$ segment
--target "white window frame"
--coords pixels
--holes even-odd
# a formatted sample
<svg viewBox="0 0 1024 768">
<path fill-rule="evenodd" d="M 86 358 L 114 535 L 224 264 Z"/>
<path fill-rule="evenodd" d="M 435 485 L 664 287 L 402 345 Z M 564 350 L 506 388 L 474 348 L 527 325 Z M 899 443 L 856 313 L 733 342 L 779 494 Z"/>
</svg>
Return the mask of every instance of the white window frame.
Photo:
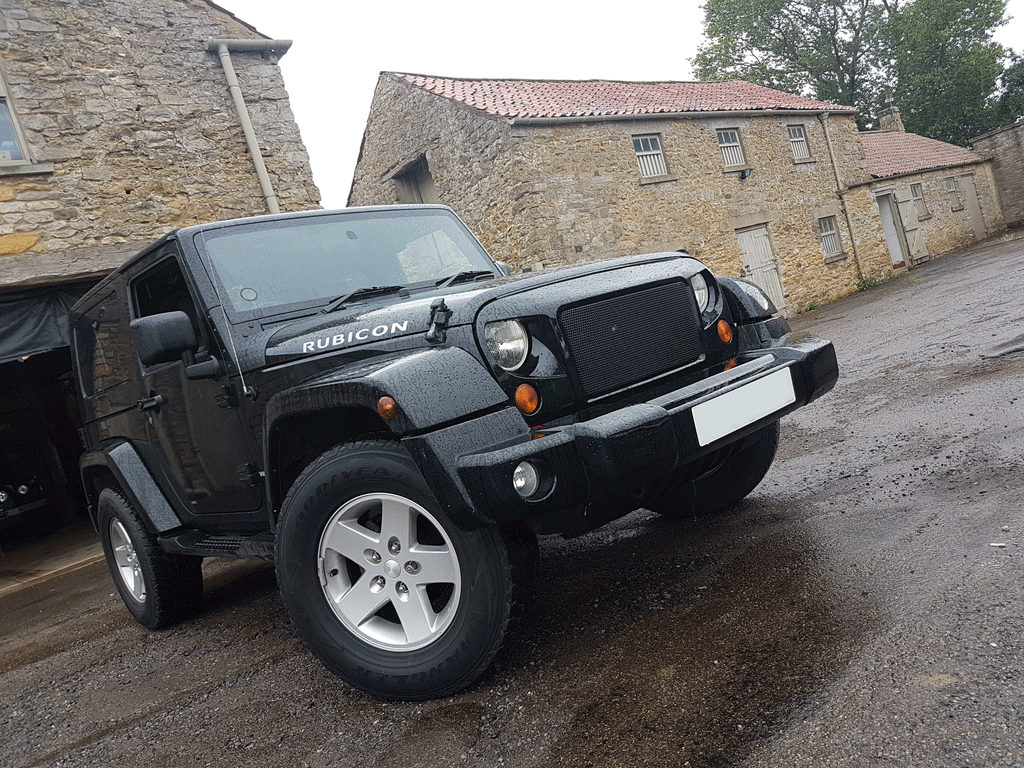
<svg viewBox="0 0 1024 768">
<path fill-rule="evenodd" d="M 823 252 L 826 257 L 841 255 L 843 252 L 841 239 L 838 228 L 836 216 L 826 216 L 818 219 L 818 228 Z"/>
<path fill-rule="evenodd" d="M 919 183 L 911 183 L 910 188 L 911 197 L 916 207 L 918 216 L 918 220 L 923 220 L 932 217 L 928 209 L 923 190 L 923 184 Z"/>
<path fill-rule="evenodd" d="M 951 211 L 961 211 L 964 207 L 961 195 L 961 190 L 959 184 L 959 179 L 955 177 L 946 177 L 944 180 L 947 193 L 950 203 Z"/>
<path fill-rule="evenodd" d="M 801 124 L 793 124 L 786 126 L 788 136 L 794 160 L 799 161 L 803 161 L 812 159 L 807 138 L 805 126 Z"/>
<path fill-rule="evenodd" d="M 647 179 L 660 177 L 668 175 L 668 171 L 662 145 L 660 134 L 644 134 L 632 136 L 633 147 L 636 157 L 641 178 Z"/>
<path fill-rule="evenodd" d="M 15 110 L 12 105 L 9 93 L 2 71 L 0 71 L 0 109 L 3 113 L 0 117 L 1 122 L 6 114 L 9 127 L 9 136 L 0 136 L 0 142 L 13 144 L 13 147 L 0 146 L 0 168 L 27 165 L 32 163 L 24 136 L 19 124 Z"/>
<path fill-rule="evenodd" d="M 718 142 L 724 165 L 728 168 L 732 168 L 741 167 L 746 165 L 745 155 L 740 138 L 740 132 L 738 128 L 723 128 L 716 131 Z"/>
</svg>

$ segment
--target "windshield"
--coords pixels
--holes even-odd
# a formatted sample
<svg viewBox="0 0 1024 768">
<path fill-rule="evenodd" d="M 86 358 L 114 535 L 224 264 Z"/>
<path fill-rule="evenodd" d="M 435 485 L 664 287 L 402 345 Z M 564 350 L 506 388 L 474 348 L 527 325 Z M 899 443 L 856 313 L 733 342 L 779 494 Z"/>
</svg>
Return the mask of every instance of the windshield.
<svg viewBox="0 0 1024 768">
<path fill-rule="evenodd" d="M 385 286 L 428 287 L 465 271 L 498 271 L 482 248 L 455 215 L 440 209 L 350 212 L 247 223 L 196 233 L 196 246 L 205 251 L 229 307 L 239 314 L 257 310 L 262 314 L 321 306 L 364 289 Z"/>
</svg>

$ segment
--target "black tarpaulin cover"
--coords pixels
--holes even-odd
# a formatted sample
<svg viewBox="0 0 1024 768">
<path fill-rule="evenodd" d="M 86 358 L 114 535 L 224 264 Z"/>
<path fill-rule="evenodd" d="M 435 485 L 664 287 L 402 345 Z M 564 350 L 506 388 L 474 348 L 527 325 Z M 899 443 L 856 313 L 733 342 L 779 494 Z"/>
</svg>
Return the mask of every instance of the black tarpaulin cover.
<svg viewBox="0 0 1024 768">
<path fill-rule="evenodd" d="M 68 319 L 68 312 L 73 304 L 89 289 L 90 285 L 68 285 L 0 295 L 0 364 L 70 345 L 70 333 Z"/>
</svg>

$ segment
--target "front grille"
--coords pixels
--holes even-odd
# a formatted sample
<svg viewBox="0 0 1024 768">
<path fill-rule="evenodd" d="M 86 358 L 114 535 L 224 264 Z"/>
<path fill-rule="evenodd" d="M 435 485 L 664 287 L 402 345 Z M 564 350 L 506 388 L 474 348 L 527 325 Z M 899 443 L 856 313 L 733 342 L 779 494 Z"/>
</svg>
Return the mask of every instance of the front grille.
<svg viewBox="0 0 1024 768">
<path fill-rule="evenodd" d="M 595 397 L 656 376 L 696 361 L 701 356 L 700 323 L 692 293 L 684 282 L 674 282 L 609 298 L 565 308 L 559 311 L 558 319 L 586 397 Z"/>
</svg>

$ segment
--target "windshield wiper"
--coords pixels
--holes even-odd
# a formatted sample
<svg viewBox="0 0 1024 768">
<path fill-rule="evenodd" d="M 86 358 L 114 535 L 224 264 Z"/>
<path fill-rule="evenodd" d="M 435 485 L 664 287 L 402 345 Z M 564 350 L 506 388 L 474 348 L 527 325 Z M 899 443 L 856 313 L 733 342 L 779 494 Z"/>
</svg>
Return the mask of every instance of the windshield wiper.
<svg viewBox="0 0 1024 768">
<path fill-rule="evenodd" d="M 333 300 L 326 306 L 319 311 L 324 314 L 332 312 L 336 310 L 344 308 L 346 303 L 355 299 L 368 298 L 379 296 L 384 296 L 399 292 L 407 288 L 403 285 L 389 285 L 385 286 L 376 286 L 359 288 L 347 294 L 341 296 Z"/>
<path fill-rule="evenodd" d="M 473 271 L 462 271 L 450 276 L 442 278 L 435 282 L 435 287 L 446 287 L 457 283 L 474 281 L 485 276 L 494 277 L 494 270 L 477 270 Z"/>
</svg>

